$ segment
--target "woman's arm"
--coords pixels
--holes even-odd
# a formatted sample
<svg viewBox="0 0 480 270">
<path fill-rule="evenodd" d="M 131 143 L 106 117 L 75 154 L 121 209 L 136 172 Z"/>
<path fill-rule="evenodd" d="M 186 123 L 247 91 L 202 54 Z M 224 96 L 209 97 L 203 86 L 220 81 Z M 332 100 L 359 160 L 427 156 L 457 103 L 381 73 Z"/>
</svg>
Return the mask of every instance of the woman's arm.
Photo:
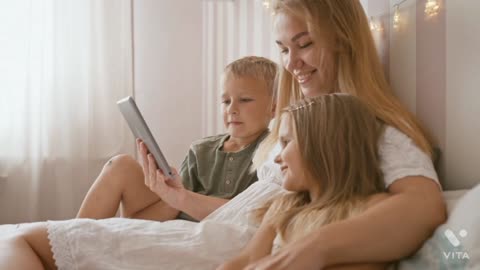
<svg viewBox="0 0 480 270">
<path fill-rule="evenodd" d="M 286 247 L 274 256 L 267 257 L 256 265 L 257 269 L 323 269 L 329 266 L 343 264 L 373 262 L 386 262 L 398 260 L 415 252 L 422 244 L 432 234 L 436 227 L 444 222 L 446 218 L 445 205 L 438 185 L 433 181 L 427 178 L 418 176 L 410 176 L 395 181 L 389 188 L 390 197 L 382 202 L 368 209 L 363 213 L 348 220 L 324 226 L 311 235 Z"/>
<path fill-rule="evenodd" d="M 276 231 L 270 223 L 263 221 L 258 230 L 253 237 L 249 242 L 245 248 L 241 251 L 239 255 L 231 259 L 217 268 L 217 270 L 230 270 L 243 269 L 250 263 L 257 261 L 262 258 L 270 254 L 272 249 L 274 239 L 276 235 Z"/>
<path fill-rule="evenodd" d="M 446 210 L 443 198 L 438 185 L 433 181 L 424 177 L 406 177 L 394 182 L 389 188 L 390 198 L 369 209 L 363 214 L 334 226 L 326 228 L 325 232 L 318 231 L 316 235 L 320 240 L 326 236 L 328 240 L 333 235 L 341 236 L 336 240 L 332 239 L 324 251 L 326 256 L 325 260 L 327 265 L 342 263 L 395 261 L 412 254 L 421 247 L 424 241 L 430 237 L 436 228 L 446 220 Z M 369 246 L 359 250 L 358 246 Z"/>
</svg>

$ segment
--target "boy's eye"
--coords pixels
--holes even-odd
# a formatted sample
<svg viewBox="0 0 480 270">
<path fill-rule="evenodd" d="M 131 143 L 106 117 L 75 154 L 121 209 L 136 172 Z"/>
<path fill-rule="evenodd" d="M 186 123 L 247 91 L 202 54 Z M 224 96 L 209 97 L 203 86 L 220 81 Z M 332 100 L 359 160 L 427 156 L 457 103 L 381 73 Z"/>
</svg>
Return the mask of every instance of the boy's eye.
<svg viewBox="0 0 480 270">
<path fill-rule="evenodd" d="M 249 98 L 243 98 L 239 100 L 242 102 L 249 102 L 254 100 L 250 98 Z"/>
</svg>

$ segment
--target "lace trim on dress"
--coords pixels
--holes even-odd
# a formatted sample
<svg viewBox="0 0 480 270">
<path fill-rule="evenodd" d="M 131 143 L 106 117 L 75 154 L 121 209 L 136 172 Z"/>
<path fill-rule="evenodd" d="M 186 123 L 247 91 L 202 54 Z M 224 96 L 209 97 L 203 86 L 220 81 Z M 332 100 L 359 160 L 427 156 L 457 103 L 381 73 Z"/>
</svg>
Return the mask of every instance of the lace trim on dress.
<svg viewBox="0 0 480 270">
<path fill-rule="evenodd" d="M 64 233 L 58 233 L 61 231 L 68 231 L 70 223 L 57 222 L 47 221 L 47 229 L 49 242 L 53 253 L 53 257 L 58 270 L 73 270 L 77 269 L 77 268 L 74 262 L 74 257 L 70 249 L 70 238 L 61 238 L 58 236 L 69 235 Z"/>
</svg>

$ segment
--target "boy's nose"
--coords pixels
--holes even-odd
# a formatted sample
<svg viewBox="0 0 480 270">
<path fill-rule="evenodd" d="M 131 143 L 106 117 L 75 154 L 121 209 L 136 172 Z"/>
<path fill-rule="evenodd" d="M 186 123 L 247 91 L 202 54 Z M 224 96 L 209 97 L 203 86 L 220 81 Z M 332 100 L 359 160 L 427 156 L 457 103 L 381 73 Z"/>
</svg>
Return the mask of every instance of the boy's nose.
<svg viewBox="0 0 480 270">
<path fill-rule="evenodd" d="M 231 104 L 230 105 L 228 108 L 227 112 L 230 114 L 238 114 L 238 110 L 236 106 L 237 105 Z"/>
</svg>

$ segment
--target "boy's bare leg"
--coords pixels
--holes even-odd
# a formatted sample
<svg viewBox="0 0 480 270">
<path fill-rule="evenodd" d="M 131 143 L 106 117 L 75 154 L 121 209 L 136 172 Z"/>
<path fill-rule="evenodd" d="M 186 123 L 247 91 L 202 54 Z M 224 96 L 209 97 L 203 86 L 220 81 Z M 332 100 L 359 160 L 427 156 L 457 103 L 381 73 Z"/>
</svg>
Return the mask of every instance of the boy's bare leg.
<svg viewBox="0 0 480 270">
<path fill-rule="evenodd" d="M 117 155 L 107 162 L 101 172 L 88 192 L 83 202 L 77 215 L 77 218 L 91 218 L 98 219 L 114 217 L 120 207 L 122 217 L 156 220 L 162 221 L 173 219 L 178 215 L 178 211 L 172 208 L 166 204 L 144 184 L 144 175 L 141 165 L 132 157 L 128 155 Z"/>
<path fill-rule="evenodd" d="M 0 239 L 0 269 L 25 270 L 56 269 L 56 268 L 47 234 L 46 222 L 33 225 L 29 225 L 27 229 L 19 229 L 19 234 L 15 236 L 10 236 L 6 239 Z"/>
</svg>

